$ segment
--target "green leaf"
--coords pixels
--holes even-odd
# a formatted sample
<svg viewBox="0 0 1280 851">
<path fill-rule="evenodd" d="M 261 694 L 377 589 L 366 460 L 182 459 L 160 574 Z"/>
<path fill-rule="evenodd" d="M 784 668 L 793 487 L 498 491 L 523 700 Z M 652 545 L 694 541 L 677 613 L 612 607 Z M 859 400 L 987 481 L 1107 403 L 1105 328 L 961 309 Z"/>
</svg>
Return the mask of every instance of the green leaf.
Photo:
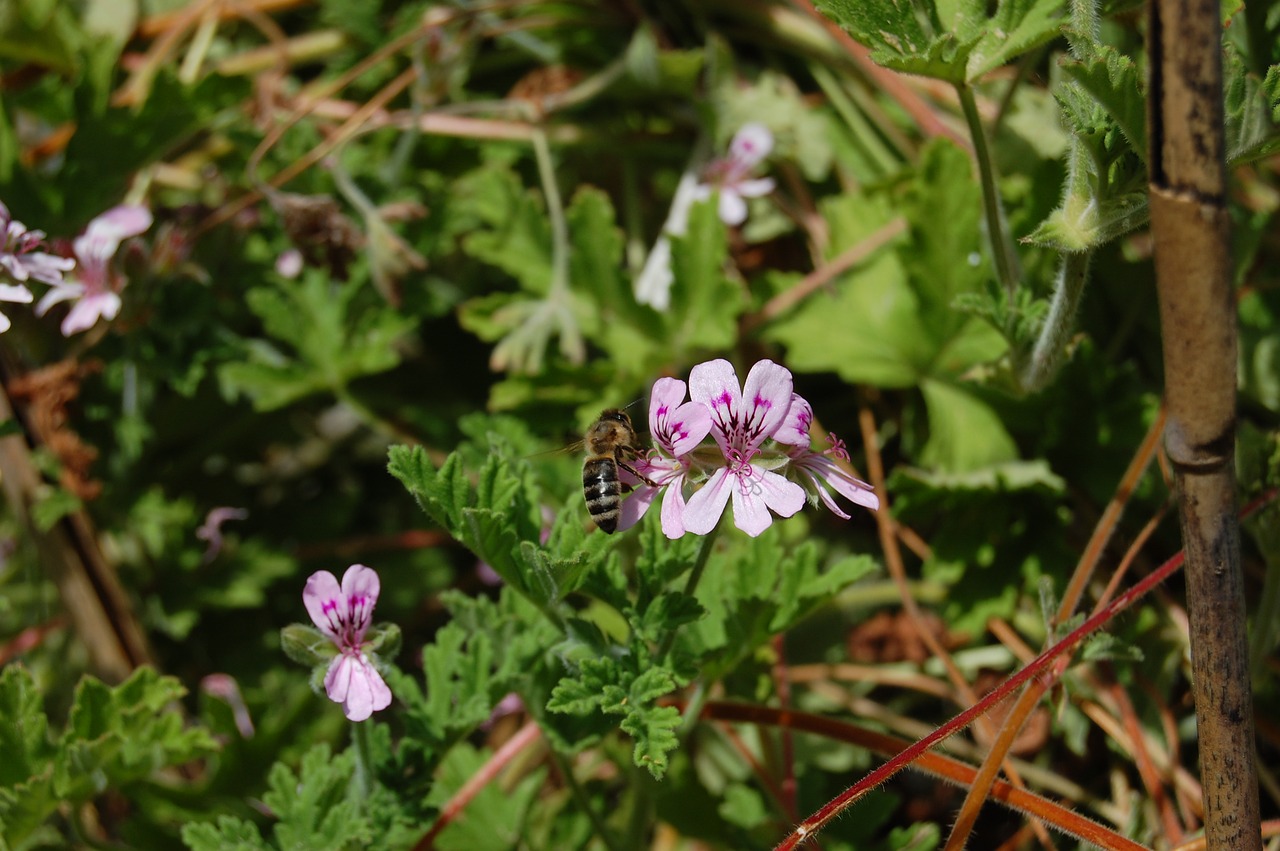
<svg viewBox="0 0 1280 851">
<path fill-rule="evenodd" d="M 1280 151 L 1280 65 L 1271 66 L 1263 80 L 1259 81 L 1256 75 L 1249 73 L 1245 62 L 1231 43 L 1226 42 L 1224 58 L 1225 90 L 1225 132 L 1228 162 L 1233 165 L 1250 162 Z"/>
<path fill-rule="evenodd" d="M 354 769 L 354 752 L 349 750 L 333 758 L 327 743 L 313 746 L 304 756 L 299 773 L 295 774 L 281 762 L 273 766 L 268 777 L 269 790 L 263 794 L 263 801 L 278 820 L 272 829 L 276 844 L 283 849 L 355 849 L 368 847 L 373 838 L 372 830 L 352 792 L 351 780 Z"/>
<path fill-rule="evenodd" d="M 679 741 L 675 731 L 679 728 L 681 721 L 680 711 L 673 706 L 651 707 L 629 712 L 620 725 L 622 730 L 632 736 L 635 741 L 633 749 L 633 761 L 636 766 L 646 768 L 655 779 L 662 780 L 669 765 L 669 754 L 678 747 Z"/>
<path fill-rule="evenodd" d="M 1131 151 L 1142 161 L 1146 162 L 1147 150 L 1146 123 L 1146 97 L 1141 70 L 1131 58 L 1122 54 L 1112 46 L 1100 44 L 1094 46 L 1092 55 L 1085 60 L 1064 60 L 1060 65 L 1062 71 L 1093 98 L 1119 128 L 1127 140 Z"/>
<path fill-rule="evenodd" d="M 415 319 L 401 315 L 381 301 L 361 307 L 356 302 L 361 288 L 354 284 L 334 284 L 319 270 L 309 270 L 300 281 L 284 281 L 275 286 L 254 288 L 245 296 L 249 307 L 259 317 L 267 334 L 294 351 L 291 357 L 274 343 L 263 340 L 246 341 L 244 361 L 223 364 L 217 373 L 227 396 L 241 393 L 249 397 L 259 411 L 276 409 L 311 394 L 327 390 L 340 394 L 354 379 L 388 370 L 399 364 L 400 356 L 394 343 L 415 325 Z"/>
<path fill-rule="evenodd" d="M 975 82 L 988 72 L 1049 41 L 1059 32 L 1062 0 L 1000 0 L 992 17 L 986 16 L 986 6 L 975 0 L 926 0 L 920 4 L 897 0 L 819 0 L 817 8 L 843 26 L 853 37 L 871 49 L 874 61 L 896 70 L 962 84 Z"/>
<path fill-rule="evenodd" d="M 58 487 L 46 489 L 31 507 L 31 516 L 33 525 L 42 532 L 47 532 L 63 519 L 81 509 L 83 504 L 79 497 L 65 488 Z"/>
<path fill-rule="evenodd" d="M 928 413 L 930 433 L 928 441 L 921 453 L 921 463 L 947 471 L 960 472 L 973 470 L 1017 459 L 1017 448 L 997 413 L 986 404 L 959 386 L 934 379 L 927 379 L 921 383 Z"/>
<path fill-rule="evenodd" d="M 527 823 L 531 809 L 546 781 L 544 768 L 526 773 L 513 787 L 495 783 L 486 784 L 463 811 L 454 817 L 436 839 L 433 846 L 443 851 L 501 851 L 528 846 L 529 835 Z M 452 748 L 441 764 L 426 803 L 440 809 L 482 770 L 492 756 L 491 752 L 463 743 Z"/>
<path fill-rule="evenodd" d="M 789 368 L 795 371 L 835 371 L 851 383 L 865 383 L 883 387 L 913 387 L 933 356 L 934 346 L 920 316 L 920 300 L 907 282 L 906 272 L 896 253 L 884 249 L 834 282 L 834 292 L 816 292 L 790 314 L 767 327 L 765 337 L 787 346 Z M 847 249 L 892 220 L 889 208 L 876 200 L 845 195 L 823 201 L 819 206 L 833 233 L 832 254 Z"/>
<path fill-rule="evenodd" d="M 49 738 L 48 725 L 37 686 L 29 671 L 22 664 L 10 664 L 0 671 L 0 716 L 6 720 L 0 727 L 0 787 L 11 786 L 36 774 L 48 766 L 53 754 L 53 746 Z"/>
<path fill-rule="evenodd" d="M 725 226 L 718 217 L 717 206 L 713 198 L 694 204 L 689 214 L 688 229 L 684 236 L 671 237 L 671 267 L 673 275 L 670 306 L 664 317 L 668 328 L 667 339 L 683 349 L 695 340 L 700 349 L 726 349 L 732 346 L 737 335 L 737 317 L 745 305 L 740 289 L 724 275 L 724 267 L 727 257 L 727 235 Z"/>
<path fill-rule="evenodd" d="M 257 827 L 253 823 L 223 814 L 213 823 L 189 823 L 183 826 L 181 832 L 182 840 L 191 851 L 275 851 L 272 846 L 263 839 Z"/>
</svg>

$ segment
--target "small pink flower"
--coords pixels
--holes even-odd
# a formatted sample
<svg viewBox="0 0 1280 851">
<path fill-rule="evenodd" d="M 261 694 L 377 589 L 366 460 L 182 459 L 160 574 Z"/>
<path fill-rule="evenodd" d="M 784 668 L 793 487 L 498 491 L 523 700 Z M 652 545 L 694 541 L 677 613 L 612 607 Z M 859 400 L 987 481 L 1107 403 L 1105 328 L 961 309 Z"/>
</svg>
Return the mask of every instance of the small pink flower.
<svg viewBox="0 0 1280 851">
<path fill-rule="evenodd" d="M 766 158 L 773 148 L 773 135 L 764 124 L 751 122 L 739 129 L 731 142 L 729 156 L 710 162 L 704 173 L 704 181 L 698 185 L 695 197 L 699 200 L 708 198 L 715 189 L 719 191 L 719 216 L 726 225 L 735 226 L 742 224 L 747 216 L 746 198 L 761 197 L 773 191 L 775 184 L 771 178 L 748 178 L 750 171 Z"/>
<path fill-rule="evenodd" d="M 683 491 L 691 469 L 690 455 L 709 433 L 712 425 L 710 413 L 704 405 L 696 402 L 685 402 L 686 386 L 682 380 L 664 377 L 655 382 L 651 392 L 649 411 L 650 433 L 657 449 L 638 461 L 635 468 L 653 484 L 641 482 L 623 504 L 618 530 L 629 528 L 642 518 L 659 492 L 665 490 L 662 503 L 661 520 L 664 534 L 671 539 L 680 538 L 686 532 L 683 519 L 686 505 Z"/>
<path fill-rule="evenodd" d="M 309 577 L 303 593 L 304 603 L 315 625 L 338 646 L 339 651 L 330 664 L 324 680 L 325 689 L 330 699 L 343 705 L 345 716 L 352 721 L 362 721 L 390 705 L 392 693 L 363 650 L 364 636 L 371 623 L 372 612 L 380 592 L 380 581 L 375 571 L 363 565 L 351 565 L 345 573 L 340 588 L 335 577 L 327 571 L 318 571 Z"/>
<path fill-rule="evenodd" d="M 777 442 L 791 444 L 787 450 L 792 469 L 798 470 L 806 479 L 807 489 L 814 500 L 820 499 L 832 513 L 843 519 L 851 519 L 834 500 L 827 488 L 828 485 L 850 500 L 871 510 L 879 509 L 879 501 L 871 486 L 849 474 L 833 461 L 832 457 L 847 461 L 849 456 L 843 441 L 831 434 L 827 437 L 832 446 L 823 452 L 811 451 L 809 430 L 813 419 L 812 409 L 806 399 L 794 393 L 787 419 L 774 437 Z"/>
<path fill-rule="evenodd" d="M 754 538 L 772 524 L 771 511 L 785 518 L 794 515 L 805 505 L 804 489 L 773 470 L 787 461 L 784 455 L 779 464 L 761 457 L 761 443 L 774 436 L 786 421 L 793 395 L 793 380 L 789 370 L 769 360 L 758 361 L 752 368 L 742 389 L 729 361 L 716 360 L 694 366 L 690 375 L 690 397 L 708 406 L 712 420 L 711 433 L 723 454 L 723 461 L 703 487 L 691 496 L 683 513 L 686 531 L 707 535 L 716 525 L 731 498 L 735 525 Z"/>
<path fill-rule="evenodd" d="M 24 224 L 13 219 L 6 205 L 0 202 L 0 271 L 19 284 L 33 280 L 52 285 L 61 284 L 63 273 L 74 267 L 74 260 L 36 250 L 43 246 L 45 235 L 41 230 L 28 230 Z M 26 299 L 0 298 L 6 301 L 30 301 L 30 295 L 25 286 L 18 287 L 27 293 Z"/>
<path fill-rule="evenodd" d="M 204 560 L 206 564 L 212 561 L 220 551 L 223 544 L 221 528 L 224 523 L 230 520 L 244 520 L 249 516 L 246 509 L 230 507 L 216 507 L 208 512 L 204 523 L 194 532 L 197 538 L 206 542 L 208 546 L 204 555 Z"/>
<path fill-rule="evenodd" d="M 149 211 L 140 206 L 117 206 L 92 220 L 83 234 L 74 240 L 74 250 L 79 266 L 77 279 L 54 284 L 37 305 L 35 313 L 42 316 L 53 305 L 65 300 L 76 300 L 75 304 L 60 325 L 64 337 L 91 328 L 100 318 L 113 319 L 120 311 L 121 301 L 118 291 L 123 287 L 124 279 L 113 273 L 109 263 L 123 240 L 147 231 L 153 220 Z"/>
<path fill-rule="evenodd" d="M 235 679 L 224 672 L 206 675 L 200 682 L 201 689 L 207 694 L 224 700 L 230 707 L 238 730 L 244 739 L 253 738 L 255 731 L 251 716 Z"/>
</svg>

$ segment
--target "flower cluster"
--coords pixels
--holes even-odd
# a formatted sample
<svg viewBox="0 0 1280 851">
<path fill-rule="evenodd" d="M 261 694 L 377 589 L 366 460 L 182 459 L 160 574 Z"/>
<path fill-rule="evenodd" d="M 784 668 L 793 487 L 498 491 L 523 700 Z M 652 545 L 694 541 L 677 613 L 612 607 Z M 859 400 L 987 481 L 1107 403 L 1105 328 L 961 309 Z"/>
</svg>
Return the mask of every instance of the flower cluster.
<svg viewBox="0 0 1280 851">
<path fill-rule="evenodd" d="M 876 510 L 880 502 L 871 487 L 848 473 L 832 459 L 849 460 L 843 442 L 831 437 L 831 447 L 819 453 L 810 448 L 811 405 L 794 391 L 791 371 L 769 360 L 757 361 L 741 386 L 729 361 L 715 360 L 694 366 L 690 374 L 687 403 L 685 382 L 663 377 L 652 388 L 648 420 L 654 447 L 634 467 L 643 478 L 624 502 L 618 528 L 625 529 L 639 521 L 661 493 L 663 533 L 670 538 L 711 532 L 731 502 L 735 526 L 755 537 L 772 524 L 772 514 L 790 518 L 808 501 L 821 502 L 840 518 L 849 519 L 833 498 L 831 490 L 868 509 Z M 709 434 L 716 443 L 713 451 L 701 444 Z"/>
<path fill-rule="evenodd" d="M 89 329 L 101 318 L 114 319 L 121 306 L 120 292 L 125 282 L 109 264 L 124 239 L 144 233 L 152 225 L 152 216 L 144 207 L 118 206 L 93 219 L 83 234 L 73 241 L 74 258 L 63 257 L 43 251 L 45 235 L 42 231 L 28 230 L 24 224 L 13 219 L 7 207 L 0 201 L 0 276 L 13 283 L 0 283 L 0 302 L 31 303 L 35 298 L 26 283 L 35 280 L 50 287 L 36 306 L 35 313 L 41 317 L 55 304 L 64 301 L 76 302 L 60 326 L 64 337 Z M 0 334 L 9 329 L 11 322 L 0 313 Z M 74 277 L 63 277 L 74 270 Z"/>
</svg>

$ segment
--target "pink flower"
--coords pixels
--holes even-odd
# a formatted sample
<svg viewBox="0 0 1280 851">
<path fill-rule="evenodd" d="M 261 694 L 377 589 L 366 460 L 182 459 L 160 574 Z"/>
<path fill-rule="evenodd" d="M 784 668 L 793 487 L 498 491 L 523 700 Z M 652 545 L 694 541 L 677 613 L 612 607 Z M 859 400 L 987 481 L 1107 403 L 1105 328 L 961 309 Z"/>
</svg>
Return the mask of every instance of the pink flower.
<svg viewBox="0 0 1280 851">
<path fill-rule="evenodd" d="M 123 240 L 142 233 L 150 227 L 153 220 L 149 211 L 140 206 L 117 206 L 92 220 L 83 234 L 74 240 L 74 250 L 79 266 L 77 280 L 55 283 L 36 306 L 36 315 L 43 315 L 52 305 L 72 299 L 77 301 L 62 323 L 61 330 L 65 337 L 90 328 L 101 318 L 113 319 L 120 311 L 121 301 L 118 291 L 124 284 L 123 278 L 113 272 L 109 264 Z"/>
<path fill-rule="evenodd" d="M 731 142 L 728 156 L 710 163 L 704 173 L 704 181 L 697 186 L 695 198 L 701 200 L 709 197 L 714 190 L 719 190 L 718 214 L 725 225 L 734 226 L 742 224 L 747 216 L 746 198 L 760 197 L 773 191 L 775 183 L 771 178 L 749 179 L 747 174 L 767 157 L 773 147 L 773 137 L 767 126 L 752 121 L 739 129 Z"/>
<path fill-rule="evenodd" d="M 375 571 L 363 565 L 351 565 L 345 573 L 340 588 L 334 576 L 327 571 L 318 571 L 309 577 L 303 593 L 304 603 L 315 625 L 338 646 L 339 651 L 330 664 L 324 680 L 325 689 L 330 699 L 343 705 L 345 716 L 352 721 L 364 721 L 373 713 L 390 705 L 392 693 L 362 648 L 366 631 L 370 625 L 372 612 L 380 592 L 380 581 Z"/>
<path fill-rule="evenodd" d="M 26 285 L 27 280 L 35 280 L 50 284 L 59 284 L 62 280 L 62 273 L 74 267 L 74 260 L 35 250 L 42 246 L 45 234 L 38 230 L 28 230 L 24 224 L 13 219 L 6 205 L 0 202 L 0 274 L 16 282 L 12 284 L 0 283 L 0 302 L 27 304 L 33 301 L 33 294 Z M 0 334 L 12 327 L 9 318 L 0 312 Z"/>
<path fill-rule="evenodd" d="M 686 531 L 683 519 L 686 505 L 683 491 L 692 467 L 690 455 L 709 433 L 712 426 L 710 411 L 698 402 L 684 402 L 687 387 L 682 380 L 664 377 L 655 382 L 651 392 L 649 411 L 650 433 L 657 450 L 637 462 L 635 469 L 650 481 L 639 484 L 623 504 L 618 529 L 626 529 L 638 522 L 644 515 L 659 492 L 665 489 L 662 505 L 661 520 L 664 534 L 671 539 L 680 538 Z"/>
<path fill-rule="evenodd" d="M 708 407 L 712 420 L 711 432 L 724 458 L 704 486 L 690 497 L 684 512 L 684 529 L 695 534 L 708 534 L 716 525 L 731 498 L 735 525 L 754 538 L 772 524 L 771 511 L 783 517 L 791 517 L 805 505 L 805 490 L 773 470 L 787 462 L 784 455 L 780 464 L 761 456 L 761 444 L 774 435 L 786 420 L 793 396 L 793 381 L 789 370 L 769 360 L 758 361 L 752 368 L 741 391 L 733 366 L 726 360 L 716 360 L 694 366 L 690 375 L 690 396 Z"/>
<path fill-rule="evenodd" d="M 224 523 L 230 520 L 244 520 L 249 516 L 246 509 L 230 507 L 216 507 L 208 512 L 204 523 L 194 532 L 197 538 L 206 542 L 208 546 L 204 555 L 204 560 L 206 564 L 212 561 L 221 550 L 223 543 L 221 528 Z"/>
<path fill-rule="evenodd" d="M 810 449 L 809 431 L 813 418 L 812 409 L 806 399 L 795 393 L 786 420 L 774 437 L 775 441 L 791 445 L 786 449 L 793 469 L 798 470 L 805 478 L 811 501 L 821 500 L 831 512 L 844 519 L 851 519 L 834 500 L 826 486 L 828 485 L 853 502 L 872 510 L 879 509 L 879 501 L 870 485 L 852 476 L 833 461 L 832 457 L 847 461 L 849 456 L 843 441 L 830 434 L 831 447 L 823 452 L 815 452 Z"/>
<path fill-rule="evenodd" d="M 0 271 L 19 284 L 23 284 L 28 280 L 35 280 L 52 285 L 61 284 L 62 274 L 75 266 L 73 260 L 35 250 L 42 247 L 45 235 L 43 231 L 27 229 L 24 224 L 13 219 L 7 207 L 0 201 Z M 0 297 L 6 301 L 31 301 L 30 293 L 25 286 L 15 288 L 7 287 L 3 289 L 22 289 L 28 296 L 24 299 Z"/>
</svg>

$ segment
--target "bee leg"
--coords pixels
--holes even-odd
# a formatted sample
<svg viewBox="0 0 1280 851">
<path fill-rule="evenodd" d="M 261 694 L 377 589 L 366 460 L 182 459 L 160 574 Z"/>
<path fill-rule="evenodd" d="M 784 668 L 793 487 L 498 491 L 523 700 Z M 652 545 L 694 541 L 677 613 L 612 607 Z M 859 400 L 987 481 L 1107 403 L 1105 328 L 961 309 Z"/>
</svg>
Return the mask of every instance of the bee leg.
<svg viewBox="0 0 1280 851">
<path fill-rule="evenodd" d="M 652 487 L 660 487 L 660 485 L 640 473 L 632 466 L 624 461 L 618 460 L 617 462 L 618 466 L 646 484 Z"/>
</svg>

